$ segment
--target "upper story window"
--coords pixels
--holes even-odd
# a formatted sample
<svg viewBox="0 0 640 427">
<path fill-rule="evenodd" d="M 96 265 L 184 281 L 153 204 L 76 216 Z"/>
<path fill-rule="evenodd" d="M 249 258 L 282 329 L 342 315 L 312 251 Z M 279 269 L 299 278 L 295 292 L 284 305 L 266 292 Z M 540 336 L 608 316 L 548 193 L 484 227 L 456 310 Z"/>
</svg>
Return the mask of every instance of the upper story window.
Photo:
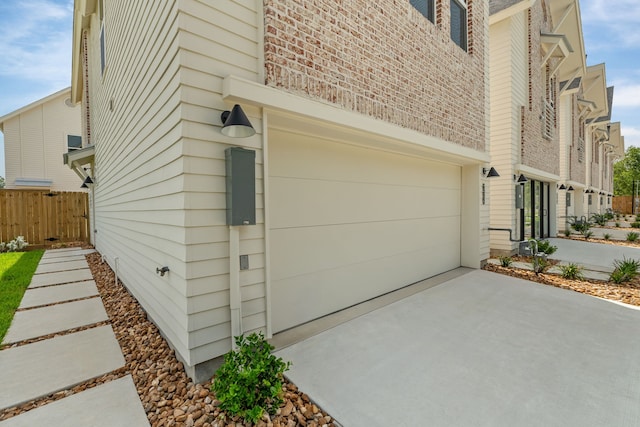
<svg viewBox="0 0 640 427">
<path fill-rule="evenodd" d="M 100 57 L 101 73 L 103 76 L 106 66 L 106 49 L 105 30 L 104 13 L 104 9 L 103 0 L 99 0 L 98 5 L 98 11 L 100 23 L 100 33 L 99 37 L 100 49 Z"/>
<path fill-rule="evenodd" d="M 467 49 L 467 0 L 450 0 L 451 18 L 451 38 L 456 44 L 466 51 Z"/>
<path fill-rule="evenodd" d="M 73 135 L 67 135 L 67 144 L 68 152 L 75 150 L 78 150 L 82 148 L 82 140 L 81 136 Z"/>
<path fill-rule="evenodd" d="M 429 21 L 434 22 L 434 17 L 435 15 L 434 10 L 434 6 L 435 0 L 410 0 L 411 5 L 417 10 L 425 16 Z"/>
</svg>

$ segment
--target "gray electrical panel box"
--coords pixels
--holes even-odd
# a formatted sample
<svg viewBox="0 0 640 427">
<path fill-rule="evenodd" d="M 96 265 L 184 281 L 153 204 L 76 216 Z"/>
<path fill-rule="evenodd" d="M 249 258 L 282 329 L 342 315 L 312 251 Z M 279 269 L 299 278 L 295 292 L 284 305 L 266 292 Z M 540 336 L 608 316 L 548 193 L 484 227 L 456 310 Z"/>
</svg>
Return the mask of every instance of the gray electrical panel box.
<svg viewBox="0 0 640 427">
<path fill-rule="evenodd" d="M 256 225 L 256 205 L 255 201 L 256 197 L 255 184 L 255 151 L 246 149 L 239 147 L 233 147 L 225 150 L 226 170 L 226 209 L 227 225 Z"/>
<path fill-rule="evenodd" d="M 515 186 L 515 208 L 518 209 L 524 209 L 524 186 L 519 184 Z"/>
</svg>

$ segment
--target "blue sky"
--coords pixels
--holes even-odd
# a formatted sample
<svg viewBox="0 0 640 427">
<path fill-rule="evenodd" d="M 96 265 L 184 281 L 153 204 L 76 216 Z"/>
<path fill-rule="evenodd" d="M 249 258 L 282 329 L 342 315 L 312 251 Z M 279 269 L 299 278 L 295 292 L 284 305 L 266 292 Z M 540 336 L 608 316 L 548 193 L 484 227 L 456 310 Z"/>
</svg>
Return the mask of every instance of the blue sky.
<svg viewBox="0 0 640 427">
<path fill-rule="evenodd" d="M 1 0 L 0 8 L 0 117 L 28 104 L 70 86 L 73 0 Z M 582 0 L 581 5 L 587 64 L 591 66 L 605 61 L 608 85 L 615 85 L 613 115 L 612 120 L 621 122 L 626 145 L 640 146 L 640 3 L 635 0 L 617 0 L 614 8 L 611 0 Z M 0 176 L 5 176 L 3 137 L 0 132 Z"/>
</svg>

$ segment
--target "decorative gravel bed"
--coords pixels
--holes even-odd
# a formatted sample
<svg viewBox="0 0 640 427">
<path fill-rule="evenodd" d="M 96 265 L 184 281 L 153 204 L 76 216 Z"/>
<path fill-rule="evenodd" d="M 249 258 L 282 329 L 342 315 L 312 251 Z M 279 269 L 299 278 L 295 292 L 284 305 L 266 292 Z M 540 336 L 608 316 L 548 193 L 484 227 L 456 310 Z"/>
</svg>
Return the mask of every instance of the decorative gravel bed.
<svg viewBox="0 0 640 427">
<path fill-rule="evenodd" d="M 640 279 L 637 278 L 630 282 L 619 284 L 595 280 L 573 280 L 565 279 L 558 275 L 554 274 L 542 273 L 537 275 L 532 271 L 520 269 L 512 267 L 504 267 L 491 264 L 487 264 L 483 269 L 543 284 L 571 290 L 611 300 L 633 305 L 640 306 Z"/>
<path fill-rule="evenodd" d="M 218 402 L 210 389 L 210 383 L 194 384 L 186 374 L 181 363 L 153 323 L 148 320 L 145 312 L 121 283 L 114 284 L 114 273 L 106 263 L 102 263 L 98 252 L 86 256 L 111 324 L 126 360 L 125 367 L 101 377 L 79 385 L 70 390 L 64 391 L 0 412 L 1 421 L 29 410 L 106 382 L 131 374 L 151 426 L 179 426 L 240 427 L 245 425 L 237 419 L 228 416 L 219 409 Z M 283 389 L 285 400 L 284 405 L 273 418 L 266 416 L 256 425 L 262 427 L 335 427 L 333 419 L 319 408 L 292 383 L 287 382 Z M 63 335 L 71 332 L 64 332 L 56 335 Z"/>
</svg>

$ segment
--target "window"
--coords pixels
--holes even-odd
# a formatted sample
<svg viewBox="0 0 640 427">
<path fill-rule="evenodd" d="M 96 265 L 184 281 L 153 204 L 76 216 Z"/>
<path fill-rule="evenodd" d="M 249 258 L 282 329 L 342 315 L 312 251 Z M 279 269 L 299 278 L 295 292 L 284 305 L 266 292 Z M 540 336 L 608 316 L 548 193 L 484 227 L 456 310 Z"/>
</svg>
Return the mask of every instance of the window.
<svg viewBox="0 0 640 427">
<path fill-rule="evenodd" d="M 467 19 L 466 0 L 450 0 L 451 18 L 451 38 L 456 44 L 466 51 L 467 49 Z"/>
<path fill-rule="evenodd" d="M 74 150 L 78 150 L 82 148 L 82 140 L 81 136 L 73 135 L 67 135 L 67 147 L 69 152 Z"/>
<path fill-rule="evenodd" d="M 104 23 L 101 28 L 100 35 L 100 55 L 101 73 L 104 74 L 104 71 L 106 66 L 106 62 L 105 41 L 105 32 Z"/>
<path fill-rule="evenodd" d="M 100 57 L 101 71 L 101 75 L 104 75 L 104 71 L 106 66 L 106 53 L 105 34 L 104 11 L 103 0 L 99 0 L 99 17 L 101 25 L 100 28 L 100 35 L 99 39 L 100 47 Z"/>
<path fill-rule="evenodd" d="M 434 22 L 434 0 L 410 0 L 411 5 L 429 20 L 429 21 Z"/>
</svg>

